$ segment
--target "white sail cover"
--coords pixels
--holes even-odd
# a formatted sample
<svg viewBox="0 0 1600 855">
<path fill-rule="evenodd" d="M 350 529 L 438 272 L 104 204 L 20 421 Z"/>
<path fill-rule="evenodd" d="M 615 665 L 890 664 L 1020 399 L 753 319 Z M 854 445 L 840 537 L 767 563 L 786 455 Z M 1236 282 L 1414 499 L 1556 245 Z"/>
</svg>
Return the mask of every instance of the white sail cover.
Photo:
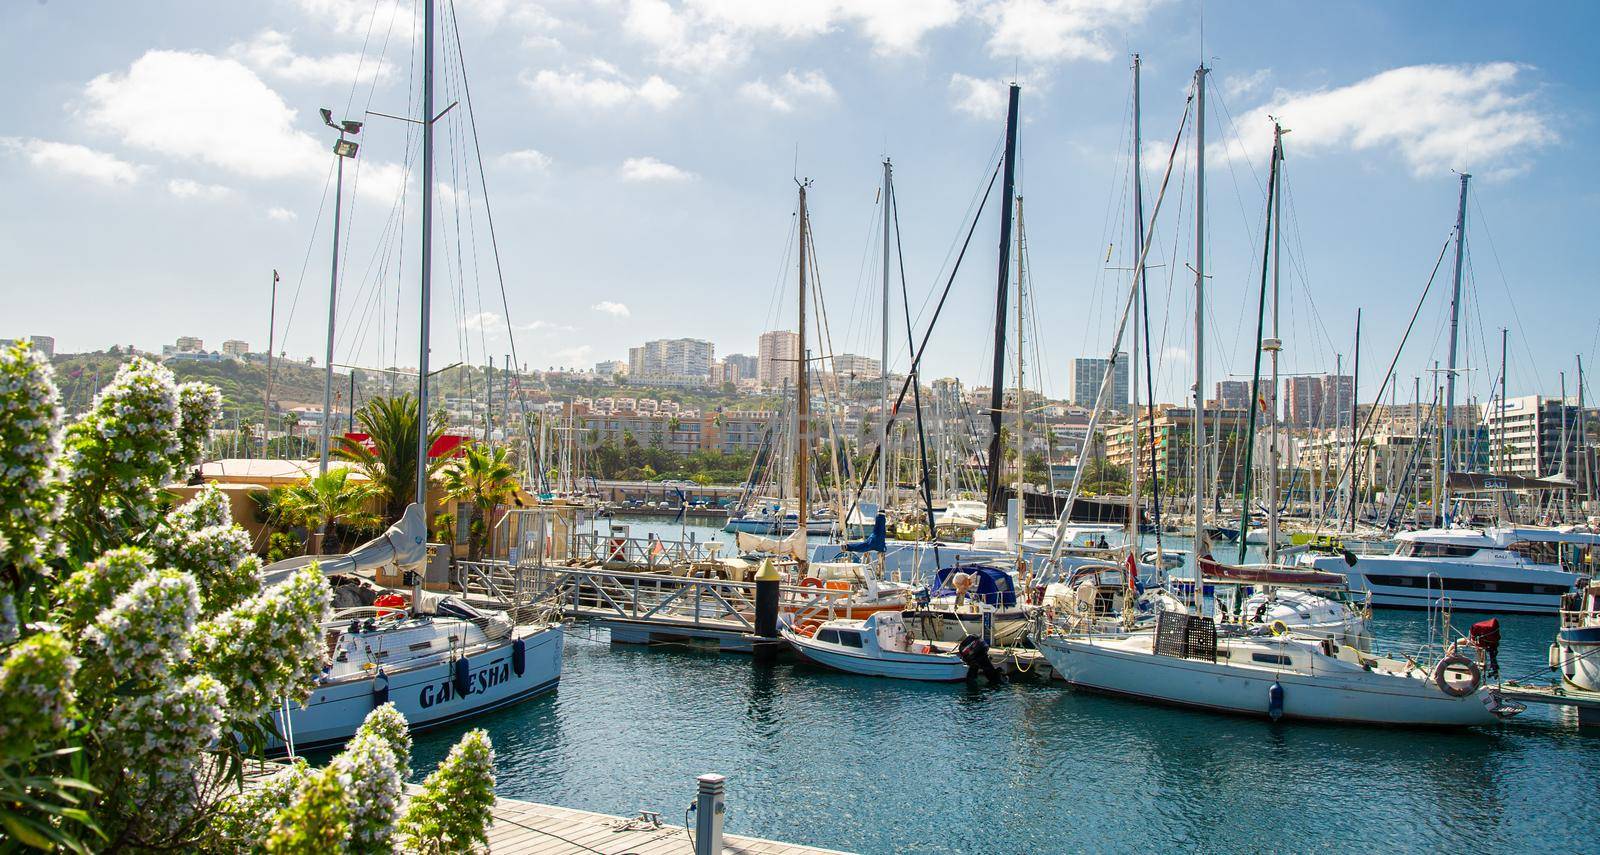
<svg viewBox="0 0 1600 855">
<path fill-rule="evenodd" d="M 803 562 L 807 557 L 807 534 L 804 526 L 797 526 L 796 530 L 785 538 L 772 538 L 740 532 L 736 535 L 738 549 L 742 552 L 757 552 L 787 555 Z"/>
<path fill-rule="evenodd" d="M 273 563 L 263 568 L 261 576 L 263 588 L 282 582 L 302 567 L 315 563 L 325 575 L 349 574 L 372 570 L 390 564 L 403 568 L 419 567 L 427 559 L 426 529 L 420 504 L 409 504 L 401 518 L 380 536 L 343 555 L 305 555 Z"/>
</svg>

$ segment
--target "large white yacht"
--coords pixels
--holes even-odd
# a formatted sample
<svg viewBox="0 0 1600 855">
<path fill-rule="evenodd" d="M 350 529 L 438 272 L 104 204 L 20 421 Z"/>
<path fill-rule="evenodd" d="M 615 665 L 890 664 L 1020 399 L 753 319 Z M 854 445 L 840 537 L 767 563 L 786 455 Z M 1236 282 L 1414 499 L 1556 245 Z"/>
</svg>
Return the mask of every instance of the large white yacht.
<svg viewBox="0 0 1600 855">
<path fill-rule="evenodd" d="M 1369 592 L 1374 606 L 1422 609 L 1445 596 L 1453 609 L 1470 611 L 1556 614 L 1563 598 L 1593 573 L 1600 558 L 1600 535 L 1587 530 L 1525 527 L 1501 527 L 1483 529 L 1429 529 L 1399 534 L 1394 554 L 1351 556 L 1320 554 L 1305 555 L 1304 560 L 1318 568 L 1345 573 L 1352 591 Z"/>
</svg>

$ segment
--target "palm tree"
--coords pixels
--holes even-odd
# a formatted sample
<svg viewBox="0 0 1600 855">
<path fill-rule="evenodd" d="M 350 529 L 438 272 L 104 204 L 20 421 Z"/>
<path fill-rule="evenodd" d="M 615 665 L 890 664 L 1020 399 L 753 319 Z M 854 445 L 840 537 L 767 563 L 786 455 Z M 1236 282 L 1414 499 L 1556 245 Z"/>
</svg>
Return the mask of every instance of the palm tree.
<svg viewBox="0 0 1600 855">
<path fill-rule="evenodd" d="M 355 415 L 362 432 L 368 435 L 370 445 L 340 436 L 332 453 L 335 458 L 353 462 L 383 497 L 385 523 L 398 520 L 414 496 L 418 439 L 418 408 L 416 399 L 410 393 L 396 397 L 376 397 L 369 400 Z M 444 433 L 444 422 L 435 418 L 429 432 L 429 447 Z M 432 475 L 440 463 L 436 460 L 429 462 L 428 475 Z"/>
<path fill-rule="evenodd" d="M 461 456 L 451 460 L 441 473 L 445 493 L 451 500 L 471 502 L 475 509 L 474 517 L 469 524 L 469 560 L 479 560 L 488 537 L 488 527 L 495 507 L 513 498 L 517 489 L 517 469 L 510 460 L 505 447 L 488 447 L 474 443 L 465 447 Z"/>
<path fill-rule="evenodd" d="M 321 554 L 326 542 L 326 535 L 335 523 L 348 526 L 373 527 L 381 524 L 381 517 L 369 509 L 373 501 L 381 494 L 379 488 L 369 482 L 350 480 L 351 471 L 348 467 L 329 470 L 287 490 L 283 497 L 282 511 L 285 516 L 306 527 L 308 534 L 306 554 Z"/>
</svg>

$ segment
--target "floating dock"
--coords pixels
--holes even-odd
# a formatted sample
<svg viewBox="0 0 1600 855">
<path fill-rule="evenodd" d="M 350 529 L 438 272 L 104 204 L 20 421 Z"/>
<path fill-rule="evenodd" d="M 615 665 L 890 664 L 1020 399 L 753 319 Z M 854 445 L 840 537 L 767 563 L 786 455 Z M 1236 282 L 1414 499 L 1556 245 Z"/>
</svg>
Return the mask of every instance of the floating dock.
<svg viewBox="0 0 1600 855">
<path fill-rule="evenodd" d="M 1587 728 L 1600 727 L 1600 692 L 1592 692 L 1567 685 L 1547 684 L 1525 684 L 1515 681 L 1509 681 L 1498 685 L 1501 696 L 1506 699 L 1523 703 L 1572 708 L 1576 710 L 1579 727 Z"/>
</svg>

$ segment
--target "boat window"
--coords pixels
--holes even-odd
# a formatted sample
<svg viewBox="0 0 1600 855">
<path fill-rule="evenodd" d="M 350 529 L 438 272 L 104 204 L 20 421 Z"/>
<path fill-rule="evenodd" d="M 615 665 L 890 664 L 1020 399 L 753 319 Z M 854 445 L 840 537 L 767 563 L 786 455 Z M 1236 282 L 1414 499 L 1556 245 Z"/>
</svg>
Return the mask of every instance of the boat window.
<svg viewBox="0 0 1600 855">
<path fill-rule="evenodd" d="M 1252 654 L 1252 660 L 1257 663 L 1285 666 L 1291 665 L 1291 657 L 1281 654 L 1263 653 L 1257 652 Z"/>
<path fill-rule="evenodd" d="M 816 638 L 817 642 L 839 644 L 839 634 L 837 630 L 831 629 L 822 629 L 817 633 Z"/>
<path fill-rule="evenodd" d="M 1402 542 L 1396 553 L 1399 557 L 1470 557 L 1479 551 L 1478 547 L 1420 541 Z"/>
<path fill-rule="evenodd" d="M 864 645 L 860 632 L 848 631 L 840 631 L 838 634 L 840 644 L 847 647 L 860 648 Z"/>
<path fill-rule="evenodd" d="M 1546 541 L 1520 541 L 1510 545 L 1509 549 L 1514 553 L 1524 556 L 1529 562 L 1540 564 L 1557 564 L 1559 560 L 1559 547 L 1557 543 Z"/>
</svg>

